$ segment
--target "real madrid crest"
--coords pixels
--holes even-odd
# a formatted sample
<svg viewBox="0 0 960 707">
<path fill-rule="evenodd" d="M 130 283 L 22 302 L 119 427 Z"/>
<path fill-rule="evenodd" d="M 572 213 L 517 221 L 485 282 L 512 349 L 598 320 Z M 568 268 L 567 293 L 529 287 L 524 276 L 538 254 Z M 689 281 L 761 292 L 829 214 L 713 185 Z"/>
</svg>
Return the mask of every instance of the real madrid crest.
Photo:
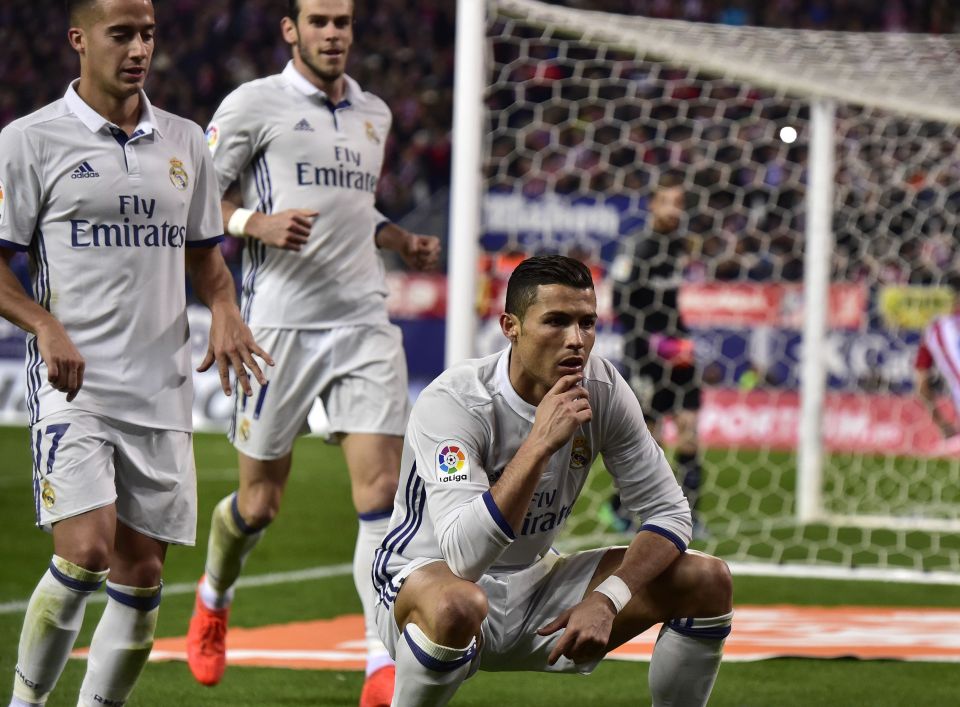
<svg viewBox="0 0 960 707">
<path fill-rule="evenodd" d="M 250 428 L 251 424 L 249 418 L 244 417 L 241 421 L 238 431 L 239 437 L 243 441 L 248 441 L 250 434 Z"/>
<path fill-rule="evenodd" d="M 49 481 L 44 481 L 41 490 L 41 498 L 44 505 L 47 509 L 51 509 L 55 504 L 56 500 L 56 496 L 53 488 Z"/>
<path fill-rule="evenodd" d="M 571 452 L 570 467 L 577 470 L 582 469 L 589 463 L 590 457 L 590 447 L 585 437 L 576 436 L 573 441 Z"/>
<path fill-rule="evenodd" d="M 173 157 L 170 161 L 169 179 L 175 188 L 182 191 L 186 189 L 189 183 L 189 178 L 181 160 Z"/>
<path fill-rule="evenodd" d="M 381 140 L 374 127 L 370 121 L 365 121 L 366 134 L 369 140 L 374 143 L 378 145 L 380 144 Z"/>
</svg>

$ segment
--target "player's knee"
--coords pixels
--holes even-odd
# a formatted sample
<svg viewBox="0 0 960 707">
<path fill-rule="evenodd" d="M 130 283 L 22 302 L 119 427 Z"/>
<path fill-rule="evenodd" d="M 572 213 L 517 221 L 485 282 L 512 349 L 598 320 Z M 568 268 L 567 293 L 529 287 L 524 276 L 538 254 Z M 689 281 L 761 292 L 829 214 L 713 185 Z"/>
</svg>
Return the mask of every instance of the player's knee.
<svg viewBox="0 0 960 707">
<path fill-rule="evenodd" d="M 706 609 L 709 613 L 722 614 L 730 611 L 732 607 L 733 595 L 733 584 L 732 575 L 726 562 L 718 558 L 709 557 L 707 562 L 704 562 L 701 572 L 701 585 L 704 590 L 705 601 L 710 604 Z"/>
<path fill-rule="evenodd" d="M 479 632 L 481 624 L 488 612 L 488 602 L 485 592 L 475 584 L 465 581 L 457 584 L 451 591 L 446 591 L 436 602 L 433 608 L 433 626 L 437 633 L 437 641 L 445 645 L 463 645 Z"/>
<path fill-rule="evenodd" d="M 111 580 L 121 584 L 137 587 L 155 587 L 161 583 L 163 568 L 163 559 L 158 556 L 144 556 L 139 556 L 120 559 L 115 557 L 111 571 Z"/>
<path fill-rule="evenodd" d="M 68 548 L 57 548 L 57 554 L 75 565 L 92 572 L 101 572 L 109 568 L 111 563 L 112 547 L 110 541 L 106 538 L 89 536 L 73 537 Z"/>
<path fill-rule="evenodd" d="M 264 528 L 274 520 L 279 512 L 282 496 L 282 489 L 275 488 L 270 486 L 260 486 L 250 491 L 246 496 L 238 499 L 238 508 L 245 527 L 258 530 Z"/>
</svg>

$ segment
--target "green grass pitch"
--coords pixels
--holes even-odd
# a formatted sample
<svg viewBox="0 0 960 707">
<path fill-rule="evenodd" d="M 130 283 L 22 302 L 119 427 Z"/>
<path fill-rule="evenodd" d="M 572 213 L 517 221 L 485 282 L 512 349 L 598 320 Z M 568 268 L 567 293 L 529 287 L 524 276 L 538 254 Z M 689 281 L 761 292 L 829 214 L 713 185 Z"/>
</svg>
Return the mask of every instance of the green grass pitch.
<svg viewBox="0 0 960 707">
<path fill-rule="evenodd" d="M 955 705 L 960 703 L 960 668 L 952 664 L 805 660 L 785 659 L 723 665 L 711 704 L 750 707 L 805 705 Z M 315 439 L 303 439 L 296 448 L 294 470 L 282 512 L 248 563 L 247 576 L 351 562 L 355 528 L 346 472 L 340 452 Z M 361 672 L 229 668 L 224 682 L 212 690 L 195 684 L 183 663 L 149 663 L 128 707 L 190 706 L 356 705 L 362 680 Z M 466 683 L 452 704 L 461 706 L 502 705 L 532 707 L 566 705 L 649 705 L 645 665 L 606 661 L 591 677 L 480 673 Z M 33 528 L 30 460 L 26 430 L 0 427 L 0 512 L 5 521 L 0 557 L 0 604 L 26 600 L 48 561 L 52 548 L 49 536 Z M 744 604 L 785 603 L 828 605 L 851 604 L 954 607 L 960 605 L 959 587 L 742 577 L 736 579 L 736 601 Z M 340 577 L 241 590 L 236 599 L 232 625 L 255 626 L 360 612 L 350 577 Z M 211 506 L 235 487 L 233 450 L 222 436 L 198 435 L 196 439 L 200 509 L 197 548 L 171 548 L 164 580 L 168 584 L 195 581 L 201 572 Z M 8 610 L 0 614 L 0 667 L 8 676 L 0 701 L 5 700 L 11 685 L 22 613 Z M 158 636 L 183 635 L 191 609 L 192 595 L 165 596 L 160 615 Z M 71 660 L 48 706 L 73 706 L 85 664 Z M 78 645 L 87 645 L 103 605 L 90 605 Z"/>
</svg>

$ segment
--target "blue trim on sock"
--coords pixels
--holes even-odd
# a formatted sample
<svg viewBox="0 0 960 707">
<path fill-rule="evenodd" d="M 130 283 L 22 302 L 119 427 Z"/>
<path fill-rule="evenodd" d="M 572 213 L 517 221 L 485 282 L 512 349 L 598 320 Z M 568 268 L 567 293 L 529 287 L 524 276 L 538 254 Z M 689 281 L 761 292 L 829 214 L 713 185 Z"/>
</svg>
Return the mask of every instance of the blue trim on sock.
<svg viewBox="0 0 960 707">
<path fill-rule="evenodd" d="M 360 521 L 376 521 L 391 518 L 393 511 L 392 506 L 391 508 L 384 510 L 357 514 Z"/>
<path fill-rule="evenodd" d="M 231 510 L 233 519 L 238 528 L 246 535 L 252 535 L 257 533 L 264 529 L 267 524 L 255 528 L 247 524 L 242 517 L 239 511 L 238 504 L 238 494 L 234 492 L 231 502 Z"/>
<path fill-rule="evenodd" d="M 492 493 L 488 490 L 482 494 L 483 501 L 488 511 L 498 526 L 510 540 L 514 540 L 516 536 L 513 530 L 500 511 L 492 497 Z"/>
<path fill-rule="evenodd" d="M 108 583 L 106 590 L 108 597 L 126 606 L 143 611 L 150 611 L 157 608 L 161 601 L 162 589 L 155 594 L 150 596 L 133 596 L 114 589 Z"/>
<path fill-rule="evenodd" d="M 733 627 L 729 623 L 723 626 L 710 627 L 706 628 L 692 628 L 693 619 L 689 619 L 682 623 L 680 619 L 674 619 L 667 622 L 668 628 L 682 635 L 695 638 L 720 640 L 726 638 L 730 633 Z"/>
<path fill-rule="evenodd" d="M 104 584 L 103 580 L 99 581 L 85 581 L 76 579 L 62 573 L 56 566 L 52 560 L 48 568 L 55 579 L 68 588 L 79 592 L 90 593 L 98 590 Z"/>
<path fill-rule="evenodd" d="M 650 524 L 643 524 L 640 529 L 642 531 L 647 531 L 655 533 L 671 541 L 678 549 L 681 553 L 685 553 L 687 549 L 686 544 L 676 535 L 672 532 L 662 527 Z"/>
<path fill-rule="evenodd" d="M 403 635 L 416 659 L 425 667 L 436 672 L 450 672 L 470 662 L 476 654 L 477 650 L 477 645 L 475 641 L 465 655 L 453 661 L 442 661 L 435 658 L 426 653 L 414 640 L 405 628 Z"/>
</svg>

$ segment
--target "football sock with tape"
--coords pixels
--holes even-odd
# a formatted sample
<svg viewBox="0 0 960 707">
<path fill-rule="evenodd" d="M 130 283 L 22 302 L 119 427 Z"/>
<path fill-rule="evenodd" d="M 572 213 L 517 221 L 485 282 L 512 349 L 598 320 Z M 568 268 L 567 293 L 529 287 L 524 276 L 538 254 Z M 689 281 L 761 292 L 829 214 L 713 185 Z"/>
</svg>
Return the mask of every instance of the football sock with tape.
<svg viewBox="0 0 960 707">
<path fill-rule="evenodd" d="M 654 707 L 695 707 L 707 704 L 720 666 L 725 638 L 730 633 L 733 611 L 717 617 L 689 619 L 676 619 L 665 622 L 656 642 L 649 668 L 649 686 Z"/>
</svg>

